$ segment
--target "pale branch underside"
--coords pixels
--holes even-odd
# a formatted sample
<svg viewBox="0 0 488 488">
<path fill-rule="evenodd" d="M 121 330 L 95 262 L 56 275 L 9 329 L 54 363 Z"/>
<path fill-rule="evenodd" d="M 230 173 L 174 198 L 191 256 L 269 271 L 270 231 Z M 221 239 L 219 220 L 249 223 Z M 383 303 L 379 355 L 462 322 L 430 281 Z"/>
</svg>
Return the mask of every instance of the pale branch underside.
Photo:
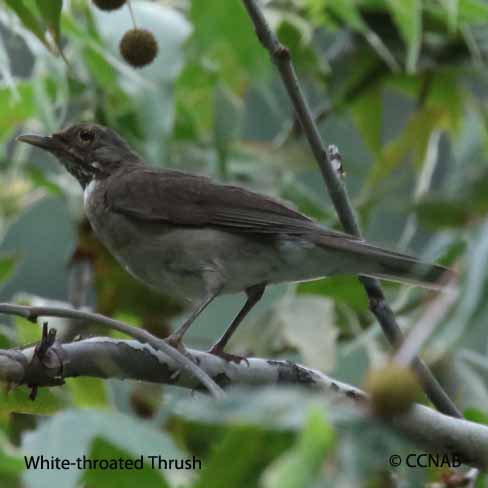
<svg viewBox="0 0 488 488">
<path fill-rule="evenodd" d="M 7 303 L 0 303 L 0 313 L 19 316 L 34 322 L 40 317 L 46 316 L 53 317 L 58 317 L 79 320 L 81 324 L 86 324 L 90 321 L 110 329 L 116 330 L 136 339 L 143 343 L 151 344 L 156 349 L 163 351 L 181 365 L 181 367 L 200 381 L 214 397 L 220 397 L 223 393 L 221 388 L 203 371 L 194 363 L 178 350 L 174 348 L 163 340 L 153 335 L 146 330 L 131 326 L 118 320 L 96 313 L 80 310 L 58 307 L 29 306 Z"/>
<path fill-rule="evenodd" d="M 41 362 L 34 353 L 35 348 L 0 350 L 0 380 L 11 384 L 49 386 L 62 384 L 65 378 L 82 376 L 139 380 L 202 390 L 201 386 L 192 374 L 181 369 L 180 365 L 171 357 L 149 345 L 132 340 L 115 339 L 104 337 L 95 337 L 65 344 L 55 343 L 48 349 Z M 364 392 L 350 385 L 337 381 L 318 371 L 287 361 L 256 358 L 249 358 L 248 362 L 232 363 L 205 352 L 189 349 L 188 356 L 218 384 L 224 389 L 232 386 L 259 387 L 277 385 L 292 385 L 305 387 L 321 393 L 333 404 L 354 405 L 366 414 L 370 414 L 368 398 Z M 488 427 L 467 421 L 450 417 L 421 405 L 415 405 L 408 412 L 389 421 L 390 425 L 423 448 L 435 453 L 454 453 L 465 463 L 483 469 L 488 468 Z"/>
</svg>

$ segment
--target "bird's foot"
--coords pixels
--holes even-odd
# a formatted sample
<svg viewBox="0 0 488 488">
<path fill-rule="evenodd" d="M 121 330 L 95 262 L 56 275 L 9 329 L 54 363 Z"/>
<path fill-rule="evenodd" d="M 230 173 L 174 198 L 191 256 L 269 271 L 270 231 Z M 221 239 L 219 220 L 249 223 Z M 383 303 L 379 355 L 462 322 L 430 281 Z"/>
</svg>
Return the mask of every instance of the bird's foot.
<svg viewBox="0 0 488 488">
<path fill-rule="evenodd" d="M 208 349 L 208 353 L 216 356 L 228 362 L 233 362 L 237 364 L 239 364 L 244 361 L 245 362 L 247 366 L 249 366 L 249 362 L 247 358 L 242 356 L 231 354 L 224 351 L 224 350 L 217 346 L 213 346 L 209 351 Z"/>
<path fill-rule="evenodd" d="M 175 348 L 179 350 L 184 349 L 183 343 L 182 342 L 182 338 L 180 335 L 176 334 L 173 333 L 164 339 L 166 343 Z"/>
<path fill-rule="evenodd" d="M 198 356 L 192 354 L 187 350 L 182 341 L 181 337 L 175 334 L 170 335 L 163 340 L 169 345 L 196 364 L 198 366 L 200 363 Z"/>
<path fill-rule="evenodd" d="M 167 337 L 164 340 L 166 343 L 183 354 L 187 356 L 189 356 L 189 354 L 184 345 L 182 341 L 182 340 L 181 336 L 174 334 L 172 334 Z"/>
</svg>

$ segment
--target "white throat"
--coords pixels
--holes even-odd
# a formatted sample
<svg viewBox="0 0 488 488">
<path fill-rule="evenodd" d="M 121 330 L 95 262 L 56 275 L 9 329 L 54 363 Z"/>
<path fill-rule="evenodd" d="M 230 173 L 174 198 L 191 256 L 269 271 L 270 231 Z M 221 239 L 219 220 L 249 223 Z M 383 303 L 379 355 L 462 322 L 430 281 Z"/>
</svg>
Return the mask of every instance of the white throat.
<svg viewBox="0 0 488 488">
<path fill-rule="evenodd" d="M 96 189 L 99 182 L 100 181 L 95 178 L 94 177 L 86 187 L 85 187 L 83 196 L 84 204 L 85 208 L 86 208 L 93 193 Z"/>
</svg>

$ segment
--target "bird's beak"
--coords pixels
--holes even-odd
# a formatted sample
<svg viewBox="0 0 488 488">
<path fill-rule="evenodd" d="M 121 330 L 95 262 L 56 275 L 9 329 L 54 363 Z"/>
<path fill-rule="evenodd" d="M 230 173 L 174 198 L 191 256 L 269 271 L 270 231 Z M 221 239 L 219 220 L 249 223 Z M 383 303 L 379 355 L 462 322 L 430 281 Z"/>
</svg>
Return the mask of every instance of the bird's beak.
<svg viewBox="0 0 488 488">
<path fill-rule="evenodd" d="M 29 144 L 51 152 L 51 151 L 55 150 L 60 149 L 60 142 L 52 137 L 48 136 L 41 136 L 37 135 L 25 134 L 26 135 L 21 135 L 17 137 L 16 141 L 24 142 Z"/>
</svg>

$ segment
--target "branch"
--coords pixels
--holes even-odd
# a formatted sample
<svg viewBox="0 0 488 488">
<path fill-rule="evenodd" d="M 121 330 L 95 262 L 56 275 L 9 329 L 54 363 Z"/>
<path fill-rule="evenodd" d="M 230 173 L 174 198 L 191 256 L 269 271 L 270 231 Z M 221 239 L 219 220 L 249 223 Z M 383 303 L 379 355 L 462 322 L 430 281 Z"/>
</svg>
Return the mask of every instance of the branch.
<svg viewBox="0 0 488 488">
<path fill-rule="evenodd" d="M 104 337 L 96 337 L 66 344 L 56 343 L 52 346 L 52 357 L 44 364 L 33 362 L 34 348 L 30 347 L 22 350 L 0 350 L 0 380 L 22 384 L 52 385 L 61 383 L 64 378 L 83 376 L 140 380 L 157 383 L 168 384 L 193 389 L 202 387 L 194 376 L 181 371 L 179 364 L 174 358 L 148 344 Z M 222 387 L 238 386 L 298 385 L 323 393 L 331 402 L 352 404 L 364 413 L 369 414 L 368 399 L 365 393 L 354 387 L 335 380 L 318 371 L 286 361 L 249 358 L 249 363 L 231 363 L 208 353 L 189 349 L 188 354 L 206 374 Z M 464 420 L 454 419 L 421 405 L 415 405 L 409 412 L 392 420 L 391 425 L 420 446 L 436 454 L 456 454 L 464 463 L 481 468 L 488 468 L 488 427 Z"/>
<path fill-rule="evenodd" d="M 60 317 L 76 319 L 99 324 L 106 327 L 119 331 L 144 343 L 150 344 L 154 348 L 163 352 L 170 357 L 182 368 L 188 372 L 202 383 L 214 397 L 220 397 L 223 393 L 222 389 L 199 367 L 179 351 L 168 344 L 164 340 L 160 339 L 143 329 L 136 328 L 128 325 L 120 321 L 95 313 L 71 309 L 51 307 L 38 307 L 26 306 L 4 303 L 0 303 L 0 313 L 20 316 L 34 322 L 40 317 Z"/>
<path fill-rule="evenodd" d="M 332 164 L 306 99 L 302 90 L 291 59 L 289 50 L 280 42 L 270 28 L 263 14 L 255 0 L 243 0 L 244 5 L 253 23 L 257 35 L 264 48 L 268 50 L 274 63 L 277 67 L 309 144 L 317 162 L 341 223 L 345 231 L 357 237 L 361 237 L 361 232 L 345 187 L 341 179 Z M 363 285 L 368 296 L 370 310 L 375 315 L 381 326 L 386 337 L 393 347 L 397 348 L 403 341 L 403 335 L 392 311 L 386 302 L 385 297 L 378 280 L 373 278 L 360 276 L 359 279 Z M 439 411 L 457 418 L 462 418 L 462 414 L 448 396 L 425 363 L 417 357 L 412 362 L 412 366 L 417 374 L 426 394 Z"/>
</svg>

